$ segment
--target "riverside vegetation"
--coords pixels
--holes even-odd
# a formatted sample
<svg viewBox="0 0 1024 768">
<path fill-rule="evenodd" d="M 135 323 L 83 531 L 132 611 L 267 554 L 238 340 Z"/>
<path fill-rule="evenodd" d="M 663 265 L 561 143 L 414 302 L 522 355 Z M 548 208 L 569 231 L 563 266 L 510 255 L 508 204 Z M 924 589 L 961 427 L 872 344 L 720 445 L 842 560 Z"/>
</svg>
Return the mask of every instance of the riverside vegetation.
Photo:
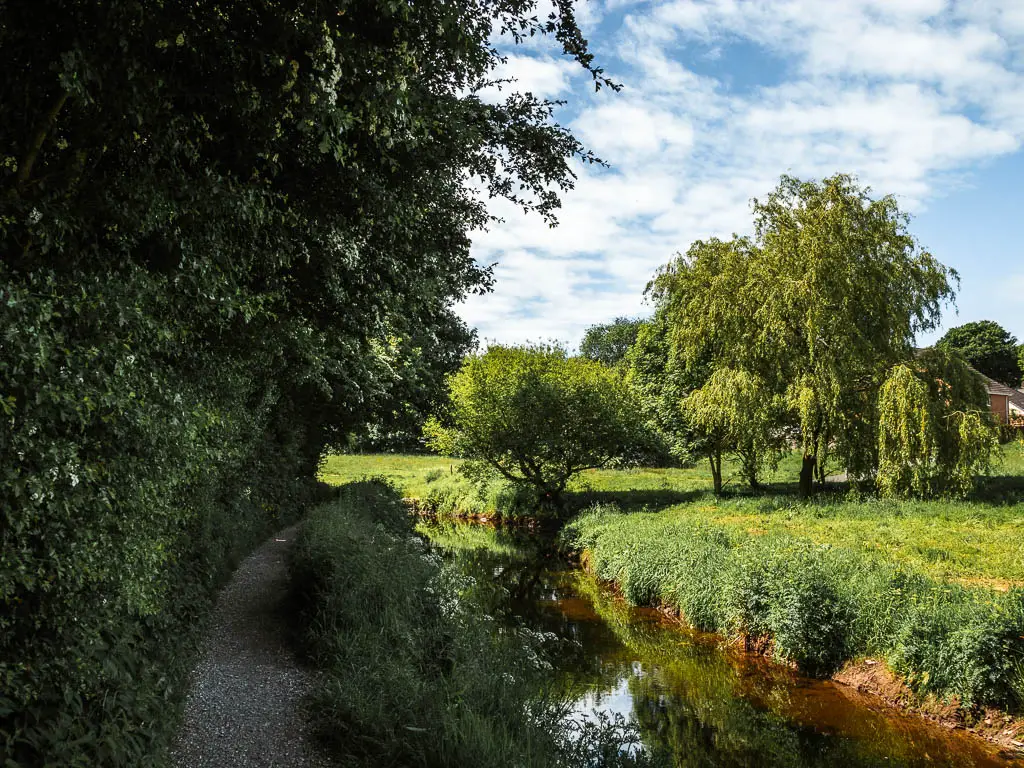
<svg viewBox="0 0 1024 768">
<path fill-rule="evenodd" d="M 601 470 L 584 472 L 566 494 L 567 508 L 580 512 L 560 533 L 564 546 L 577 552 L 599 579 L 615 584 L 630 603 L 674 607 L 691 626 L 732 636 L 812 674 L 831 675 L 847 661 L 868 657 L 883 660 L 919 694 L 957 701 L 965 710 L 989 705 L 1019 712 L 1024 702 L 1024 448 L 1011 443 L 993 473 L 968 500 L 883 500 L 851 496 L 840 484 L 811 501 L 798 499 L 794 486 L 771 482 L 759 493 L 738 489 L 724 497 L 713 494 L 705 473 L 694 469 Z M 480 489 L 458 474 L 458 460 L 431 456 L 329 456 L 320 477 L 335 484 L 370 473 L 392 477 L 422 510 L 442 516 L 482 516 L 514 520 L 524 512 L 513 493 L 499 483 Z M 801 458 L 788 455 L 778 473 L 783 477 Z M 726 466 L 726 474 L 743 475 L 739 463 Z"/>
<path fill-rule="evenodd" d="M 335 758 L 344 765 L 599 767 L 655 765 L 654 754 L 627 749 L 638 740 L 634 728 L 623 723 L 587 721 L 568 718 L 568 699 L 546 684 L 548 669 L 536 635 L 499 626 L 472 598 L 473 584 L 445 567 L 441 558 L 417 535 L 399 493 L 383 481 L 368 481 L 345 484 L 336 499 L 312 511 L 290 554 L 292 601 L 300 647 L 323 674 L 312 707 L 318 728 Z"/>
<path fill-rule="evenodd" d="M 618 89 L 598 68 L 576 21 L 573 3 L 426 0 L 288 4 L 183 0 L 84 2 L 4 3 L 0 36 L 0 221 L 0 763 L 7 766 L 165 766 L 196 642 L 214 592 L 240 558 L 271 530 L 295 520 L 320 497 L 315 479 L 322 457 L 345 446 L 415 444 L 429 414 L 436 415 L 434 438 L 533 486 L 445 476 L 446 460 L 422 478 L 421 498 L 441 512 L 523 513 L 549 495 L 551 516 L 602 501 L 630 510 L 694 501 L 704 487 L 673 488 L 663 478 L 586 470 L 626 458 L 708 458 L 722 491 L 735 455 L 752 486 L 774 467 L 788 438 L 800 443 L 800 491 L 809 495 L 834 453 L 857 478 L 881 477 L 886 495 L 968 494 L 996 447 L 979 388 L 952 352 L 914 358 L 913 334 L 938 327 L 938 305 L 951 299 L 955 275 L 915 243 L 892 196 L 875 202 L 842 173 L 820 183 L 789 179 L 755 208 L 756 238 L 700 242 L 661 272 L 655 283 L 656 321 L 638 329 L 631 377 L 549 350 L 540 369 L 525 355 L 497 349 L 535 389 L 527 399 L 512 381 L 502 403 L 543 404 L 573 430 L 546 436 L 544 418 L 482 419 L 519 434 L 491 433 L 487 447 L 516 457 L 477 455 L 470 410 L 443 402 L 448 375 L 475 368 L 476 336 L 454 310 L 468 295 L 488 292 L 494 275 L 471 254 L 471 234 L 495 222 L 487 201 L 498 197 L 554 225 L 561 197 L 578 179 L 575 163 L 602 163 L 554 119 L 557 105 L 505 83 L 500 68 L 515 43 L 546 39 L 597 88 Z M 382 676 L 351 680 L 365 698 L 356 714 L 336 709 L 392 754 L 443 762 L 505 746 L 534 760 L 533 738 L 552 749 L 550 760 L 575 760 L 555 722 L 494 724 L 450 704 L 455 677 L 421 667 L 436 640 L 485 702 L 498 685 L 438 623 L 444 603 L 421 598 L 433 570 L 389 557 L 412 544 L 407 531 L 352 522 L 354 539 L 408 573 L 389 593 L 381 570 L 340 546 L 321 513 L 311 522 L 338 550 L 303 549 L 328 580 L 351 566 L 426 627 L 410 636 L 383 623 L 395 651 L 353 645 Z M 921 673 L 955 663 L 966 648 L 996 657 L 997 635 L 1015 621 L 964 598 L 964 615 L 937 614 L 936 622 L 981 621 L 981 635 L 947 632 L 907 664 Z M 309 653 L 342 680 L 344 649 L 316 627 L 355 628 L 332 586 L 297 566 L 298 584 L 310 586 L 319 614 L 307 603 Z M 369 683 L 387 682 L 397 712 L 403 685 L 460 734 L 420 743 L 416 725 L 370 727 Z M 1003 701 L 1016 689 L 1008 669 L 991 667 L 977 683 L 945 675 L 935 689 Z M 591 514 L 593 558 L 612 550 L 612 512 Z M 723 562 L 749 549 L 722 520 Z M 585 741 L 618 760 L 615 730 Z M 778 646 L 817 665 L 821 649 Z M 494 642 L 470 627 L 470 648 Z M 732 621 L 729 606 L 708 611 L 715 621 Z M 351 732 L 355 760 L 370 747 Z M 757 396 L 736 397 L 738 383 Z"/>
</svg>

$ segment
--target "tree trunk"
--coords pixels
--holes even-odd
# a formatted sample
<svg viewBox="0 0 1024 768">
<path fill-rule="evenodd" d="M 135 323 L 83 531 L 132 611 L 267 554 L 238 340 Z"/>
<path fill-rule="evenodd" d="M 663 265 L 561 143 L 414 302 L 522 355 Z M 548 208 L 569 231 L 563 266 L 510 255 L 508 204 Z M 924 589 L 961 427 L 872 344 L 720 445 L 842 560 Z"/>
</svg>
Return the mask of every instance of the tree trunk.
<svg viewBox="0 0 1024 768">
<path fill-rule="evenodd" d="M 721 452 L 716 450 L 709 454 L 709 460 L 711 467 L 715 495 L 720 495 L 722 490 L 721 454 Z"/>
<path fill-rule="evenodd" d="M 799 494 L 803 497 L 809 497 L 813 491 L 813 486 L 817 462 L 817 456 L 804 454 L 799 479 Z"/>
<path fill-rule="evenodd" d="M 566 503 L 564 496 L 564 487 L 556 485 L 548 485 L 541 488 L 540 511 L 542 516 L 554 519 L 560 519 L 563 515 L 565 511 Z"/>
</svg>

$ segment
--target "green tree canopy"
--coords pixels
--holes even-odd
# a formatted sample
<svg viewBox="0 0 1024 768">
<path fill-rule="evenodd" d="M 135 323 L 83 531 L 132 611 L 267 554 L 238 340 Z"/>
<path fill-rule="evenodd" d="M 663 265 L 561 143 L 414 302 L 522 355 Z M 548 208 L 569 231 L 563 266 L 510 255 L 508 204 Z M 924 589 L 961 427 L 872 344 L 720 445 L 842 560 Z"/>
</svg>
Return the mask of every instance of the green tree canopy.
<svg viewBox="0 0 1024 768">
<path fill-rule="evenodd" d="M 1016 338 L 996 322 L 987 320 L 973 322 L 952 328 L 935 344 L 938 347 L 959 353 L 972 367 L 991 378 L 1008 386 L 1015 387 L 1021 386 L 1022 372 L 1020 357 Z"/>
<path fill-rule="evenodd" d="M 450 403 L 442 419 L 429 419 L 425 431 L 429 447 L 443 454 L 465 457 L 469 473 L 486 469 L 517 485 L 533 487 L 551 506 L 560 507 L 567 484 L 577 474 L 589 468 L 601 468 L 633 451 L 643 430 L 637 417 L 638 405 L 630 388 L 618 374 L 598 362 L 570 356 L 556 347 L 514 347 L 492 346 L 484 354 L 469 356 L 449 382 Z"/>
<path fill-rule="evenodd" d="M 992 456 L 998 445 L 997 431 L 989 405 L 987 391 L 979 377 L 958 356 L 943 348 L 926 349 L 912 361 L 893 366 L 881 388 L 879 399 L 879 465 L 877 483 L 883 495 L 897 497 L 934 495 L 944 493 L 966 494 L 973 486 L 975 476 L 988 470 Z"/>
<path fill-rule="evenodd" d="M 658 311 L 652 319 L 641 324 L 635 341 L 629 349 L 623 361 L 626 379 L 635 392 L 640 402 L 640 416 L 649 432 L 657 437 L 661 445 L 654 458 L 666 463 L 670 461 L 686 464 L 705 453 L 705 443 L 684 415 L 680 406 L 684 397 L 701 384 L 709 372 L 696 366 L 688 369 L 674 349 L 664 314 Z"/>
<path fill-rule="evenodd" d="M 875 200 L 849 176 L 839 174 L 819 182 L 805 182 L 786 176 L 765 199 L 753 201 L 754 236 L 699 241 L 660 272 L 650 287 L 656 301 L 663 305 L 682 356 L 689 361 L 709 359 L 713 370 L 729 369 L 758 379 L 771 398 L 757 402 L 784 402 L 786 424 L 798 428 L 804 456 L 800 485 L 802 493 L 809 493 L 829 450 L 837 450 L 852 471 L 868 473 L 874 468 L 875 396 L 889 368 L 911 356 L 914 334 L 936 327 L 941 303 L 952 298 L 956 274 L 919 247 L 907 229 L 908 219 L 891 195 Z"/>
<path fill-rule="evenodd" d="M 612 366 L 619 364 L 636 340 L 638 332 L 643 325 L 643 320 L 636 318 L 619 317 L 610 323 L 593 325 L 587 329 L 579 347 L 580 356 Z"/>
</svg>

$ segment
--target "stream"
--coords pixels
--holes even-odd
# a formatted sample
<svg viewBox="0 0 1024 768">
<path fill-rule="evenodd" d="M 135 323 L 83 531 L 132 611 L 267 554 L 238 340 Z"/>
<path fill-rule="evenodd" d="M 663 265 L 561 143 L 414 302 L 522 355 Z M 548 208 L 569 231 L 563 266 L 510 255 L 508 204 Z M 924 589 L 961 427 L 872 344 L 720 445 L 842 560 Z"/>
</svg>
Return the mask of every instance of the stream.
<svg viewBox="0 0 1024 768">
<path fill-rule="evenodd" d="M 786 667 L 729 646 L 722 638 L 689 630 L 652 609 L 630 607 L 586 573 L 556 555 L 550 541 L 539 535 L 469 524 L 421 525 L 419 529 L 460 573 L 474 580 L 474 598 L 501 620 L 547 634 L 555 685 L 569 694 L 578 717 L 600 711 L 629 718 L 639 726 L 645 746 L 669 750 L 677 766 L 784 766 L 791 768 L 810 766 L 881 766 L 981 768 L 1024 765 L 969 734 L 933 724 L 916 715 L 901 713 L 878 699 L 833 682 L 805 677 Z"/>
</svg>

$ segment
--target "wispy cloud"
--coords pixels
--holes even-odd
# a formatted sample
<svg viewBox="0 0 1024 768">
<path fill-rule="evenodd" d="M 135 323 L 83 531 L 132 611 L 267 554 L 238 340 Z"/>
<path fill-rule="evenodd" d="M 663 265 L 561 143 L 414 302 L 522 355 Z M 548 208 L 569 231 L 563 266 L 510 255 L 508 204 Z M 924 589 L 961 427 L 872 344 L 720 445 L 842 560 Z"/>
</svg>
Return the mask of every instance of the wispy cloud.
<svg viewBox="0 0 1024 768">
<path fill-rule="evenodd" d="M 878 192 L 899 194 L 906 209 L 919 211 L 961 173 L 980 161 L 1017 151 L 1024 136 L 1024 5 L 1017 0 L 953 3 L 942 0 L 848 0 L 839 4 L 812 0 L 674 0 L 657 6 L 590 3 L 591 45 L 610 72 L 627 85 L 623 94 L 574 92 L 575 110 L 564 116 L 589 146 L 612 164 L 612 169 L 579 168 L 577 188 L 566 197 L 557 230 L 504 205 L 494 208 L 506 221 L 474 239 L 474 253 L 481 262 L 498 262 L 496 293 L 469 301 L 462 312 L 486 337 L 509 341 L 553 337 L 575 342 L 587 325 L 641 310 L 642 289 L 657 267 L 698 238 L 747 230 L 750 198 L 771 190 L 782 172 L 817 178 L 840 170 L 855 173 Z M 521 90 L 563 97 L 577 80 L 563 61 L 519 56 L 509 59 L 508 73 L 521 79 Z M 730 50 L 739 40 L 786 64 L 784 80 L 739 91 L 730 87 Z M 693 67 L 716 52 L 720 77 L 697 73 Z M 612 7 L 628 8 L 624 16 L 601 15 Z M 757 61 L 735 65 L 757 68 Z"/>
</svg>

